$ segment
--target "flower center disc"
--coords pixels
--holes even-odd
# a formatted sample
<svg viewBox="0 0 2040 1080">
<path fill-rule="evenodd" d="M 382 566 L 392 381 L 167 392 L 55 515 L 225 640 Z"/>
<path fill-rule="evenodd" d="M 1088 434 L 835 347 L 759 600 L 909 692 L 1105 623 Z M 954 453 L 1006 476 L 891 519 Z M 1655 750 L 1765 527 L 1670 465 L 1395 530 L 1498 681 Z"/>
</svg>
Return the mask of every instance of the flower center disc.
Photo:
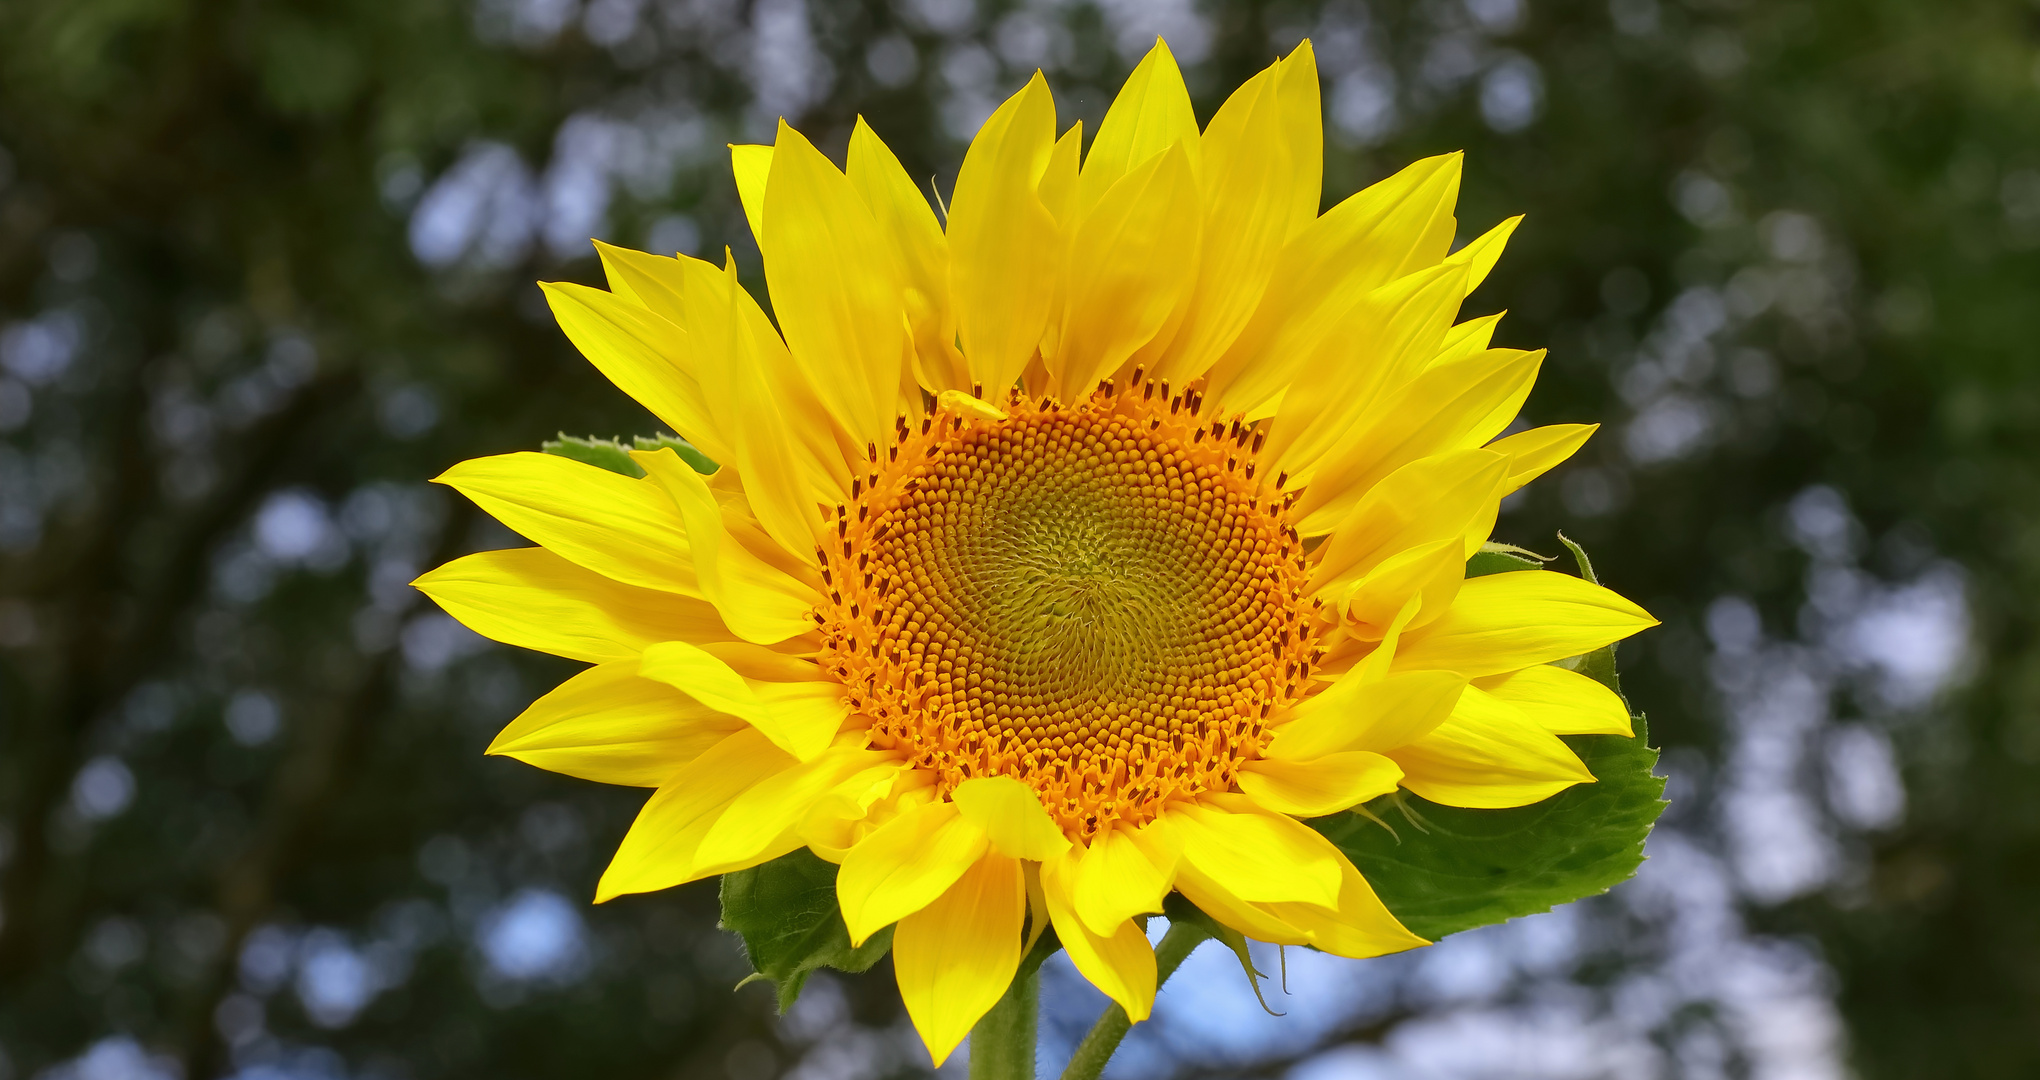
<svg viewBox="0 0 2040 1080">
<path fill-rule="evenodd" d="M 1067 831 L 1086 837 L 1115 821 L 1143 824 L 1172 796 L 1231 789 L 1236 768 L 1262 748 L 1265 719 L 1307 680 L 1313 621 L 1302 595 L 1301 547 L 1282 520 L 1281 495 L 1255 479 L 1245 433 L 1205 422 L 1149 385 L 1120 395 L 1102 391 L 1073 409 L 1017 403 L 1004 421 L 936 413 L 918 434 L 908 433 L 869 478 L 868 496 L 839 526 L 842 544 L 829 560 L 835 597 L 821 615 L 832 665 L 851 687 L 852 705 L 870 719 L 874 744 L 908 749 L 916 765 L 936 771 L 943 791 L 973 776 L 1006 775 L 1028 782 Z"/>
</svg>

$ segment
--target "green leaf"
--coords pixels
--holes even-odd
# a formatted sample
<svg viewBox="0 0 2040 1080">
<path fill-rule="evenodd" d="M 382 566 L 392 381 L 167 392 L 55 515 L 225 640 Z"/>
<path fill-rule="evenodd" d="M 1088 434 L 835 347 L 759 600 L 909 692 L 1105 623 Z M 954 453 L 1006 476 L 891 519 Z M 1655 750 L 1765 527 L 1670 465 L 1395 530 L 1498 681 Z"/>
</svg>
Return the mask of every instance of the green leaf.
<svg viewBox="0 0 2040 1080">
<path fill-rule="evenodd" d="M 627 447 L 620 439 L 602 439 L 568 436 L 562 431 L 556 439 L 545 441 L 541 446 L 542 452 L 566 457 L 634 478 L 642 478 L 647 474 L 630 456 L 630 450 L 649 451 L 672 448 L 700 474 L 713 474 L 718 465 L 685 440 L 663 433 L 652 436 L 635 436 Z"/>
<path fill-rule="evenodd" d="M 722 928 L 740 934 L 755 972 L 775 984 L 782 1013 L 795 1002 L 808 974 L 822 966 L 855 973 L 868 969 L 889 951 L 893 930 L 889 927 L 873 935 L 860 947 L 852 948 L 835 893 L 836 867 L 804 848 L 756 867 L 724 874 L 721 882 Z"/>
</svg>

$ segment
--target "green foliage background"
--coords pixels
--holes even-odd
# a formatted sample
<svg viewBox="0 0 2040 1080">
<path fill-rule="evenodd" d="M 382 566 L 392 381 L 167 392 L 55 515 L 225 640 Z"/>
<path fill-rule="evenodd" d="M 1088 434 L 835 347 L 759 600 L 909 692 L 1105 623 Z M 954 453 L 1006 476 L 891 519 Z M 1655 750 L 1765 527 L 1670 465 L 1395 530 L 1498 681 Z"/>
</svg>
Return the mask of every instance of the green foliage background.
<svg viewBox="0 0 2040 1080">
<path fill-rule="evenodd" d="M 746 972 L 707 884 L 584 910 L 588 967 L 551 983 L 493 975 L 472 941 L 493 911 L 531 887 L 583 899 L 640 799 L 479 756 L 489 734 L 567 666 L 470 644 L 438 623 L 401 582 L 448 556 L 517 540 L 421 482 L 460 457 L 534 447 L 559 433 L 650 433 L 655 425 L 576 357 L 549 321 L 532 280 L 597 278 L 580 238 L 545 236 L 591 189 L 615 192 L 593 230 L 621 242 L 732 246 L 749 285 L 763 290 L 719 146 L 764 137 L 775 101 L 832 154 L 864 114 L 915 173 L 948 190 L 973 110 L 1018 85 L 1040 51 L 1066 112 L 1092 125 L 1151 33 L 1120 4 L 694 2 L 10 0 L 0 3 L 0 1047 L 0 1075 L 27 1077 L 119 1034 L 195 1078 L 224 1075 L 277 1048 L 329 1048 L 352 1076 L 762 1076 L 785 1071 L 802 1052 L 763 989 L 729 990 Z M 1936 700 L 1893 711 L 1857 682 L 1838 681 L 1833 712 L 1875 726 L 1895 747 L 1908 805 L 1902 823 L 1871 832 L 1834 826 L 1851 872 L 1787 900 L 1746 906 L 1756 929 L 1810 944 L 1832 969 L 1852 1067 L 1866 1077 L 2034 1075 L 2040 994 L 2040 683 L 2032 602 L 2040 556 L 2040 395 L 2030 342 L 2040 314 L 2040 9 L 2022 0 L 1532 0 L 1222 3 L 1194 5 L 1208 46 L 1187 70 L 1202 115 L 1275 53 L 1311 33 L 1327 63 L 1330 201 L 1421 155 L 1465 148 L 1464 230 L 1530 214 L 1474 309 L 1510 308 L 1502 343 L 1552 348 L 1530 417 L 1608 423 L 1587 452 L 1504 514 L 1498 538 L 1550 553 L 1559 527 L 1594 551 L 1599 574 L 1666 623 L 1624 651 L 1625 688 L 1667 750 L 1679 827 L 1709 838 L 1734 756 L 1707 618 L 1723 596 L 1746 598 L 1770 641 L 1817 643 L 1816 594 L 1837 560 L 1795 540 L 1793 500 L 1825 488 L 1851 512 L 1843 547 L 1855 581 L 1906 583 L 1944 562 L 1960 567 L 1970 630 L 1964 679 Z M 364 1010 L 335 1025 L 245 957 L 334 936 L 387 963 Z M 849 1023 L 880 1032 L 901 1019 L 882 968 L 845 984 Z M 1678 413 L 1704 433 L 1664 454 L 1646 422 Z M 615 169 L 575 188 L 567 166 L 605 138 Z M 493 182 L 462 233 L 449 176 Z M 1699 319 L 1707 348 L 1659 363 Z M 806 40 L 801 64 L 773 63 L 773 41 Z"/>
</svg>

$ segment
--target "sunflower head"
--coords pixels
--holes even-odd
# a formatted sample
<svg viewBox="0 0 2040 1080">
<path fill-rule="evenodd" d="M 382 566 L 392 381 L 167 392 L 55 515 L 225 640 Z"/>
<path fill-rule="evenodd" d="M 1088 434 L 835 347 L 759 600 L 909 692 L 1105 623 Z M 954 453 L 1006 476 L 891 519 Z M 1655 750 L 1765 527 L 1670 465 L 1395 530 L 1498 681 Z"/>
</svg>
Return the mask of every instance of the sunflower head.
<svg viewBox="0 0 2040 1080">
<path fill-rule="evenodd" d="M 472 555 L 427 574 L 417 584 L 481 634 L 592 664 L 513 721 L 490 750 L 582 777 L 655 789 L 598 887 L 598 900 L 756 866 L 806 847 L 830 863 L 848 940 L 860 945 L 888 926 L 904 1003 L 939 1062 L 1008 987 L 1026 945 L 1050 926 L 1077 968 L 1137 1020 L 1149 1014 L 1157 975 L 1143 922 L 1173 893 L 1246 936 L 1363 958 L 1419 945 L 1341 850 L 1305 822 L 1402 789 L 1451 807 L 1520 807 L 1594 778 L 1559 735 L 1629 733 L 1628 711 L 1610 690 L 1560 664 L 1653 623 L 1637 606 L 1587 580 L 1535 568 L 1468 578 L 1505 496 L 1568 457 L 1593 429 L 1564 424 L 1511 433 L 1543 354 L 1490 347 L 1497 316 L 1460 319 L 1460 306 L 1498 258 L 1514 219 L 1455 249 L 1458 155 L 1424 160 L 1319 214 L 1322 153 L 1317 74 L 1307 44 L 1246 83 L 1200 128 L 1173 60 L 1159 43 L 1128 81 L 1087 150 L 1080 124 L 1058 133 L 1053 100 L 1039 75 L 988 119 L 967 153 L 943 222 L 873 131 L 859 122 L 842 170 L 784 124 L 773 146 L 734 147 L 735 181 L 762 252 L 776 326 L 725 265 L 600 247 L 610 287 L 546 286 L 561 325 L 590 361 L 720 467 L 702 472 L 667 445 L 632 451 L 624 475 L 555 455 L 513 454 L 461 463 L 442 477 L 538 546 Z"/>
</svg>

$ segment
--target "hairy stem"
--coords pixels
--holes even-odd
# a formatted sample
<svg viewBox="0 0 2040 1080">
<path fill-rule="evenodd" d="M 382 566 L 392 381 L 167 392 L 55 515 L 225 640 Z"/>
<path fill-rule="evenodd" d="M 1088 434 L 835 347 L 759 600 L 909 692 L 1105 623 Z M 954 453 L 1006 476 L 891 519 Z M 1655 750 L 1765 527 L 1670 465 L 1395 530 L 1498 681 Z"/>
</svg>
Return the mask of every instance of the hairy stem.
<svg viewBox="0 0 2040 1080">
<path fill-rule="evenodd" d="M 970 1080 L 1035 1080 L 1039 984 L 1039 964 L 1024 964 L 1000 1001 L 977 1022 L 970 1036 L 968 1065 Z"/>
<path fill-rule="evenodd" d="M 1123 1007 L 1115 1002 L 1108 1007 L 1077 1047 L 1060 1080 L 1096 1080 L 1131 1027 L 1131 1022 Z M 1164 984 L 1196 947 L 1210 936 L 1203 930 L 1186 922 L 1173 922 L 1155 951 L 1157 964 L 1157 988 Z"/>
</svg>

